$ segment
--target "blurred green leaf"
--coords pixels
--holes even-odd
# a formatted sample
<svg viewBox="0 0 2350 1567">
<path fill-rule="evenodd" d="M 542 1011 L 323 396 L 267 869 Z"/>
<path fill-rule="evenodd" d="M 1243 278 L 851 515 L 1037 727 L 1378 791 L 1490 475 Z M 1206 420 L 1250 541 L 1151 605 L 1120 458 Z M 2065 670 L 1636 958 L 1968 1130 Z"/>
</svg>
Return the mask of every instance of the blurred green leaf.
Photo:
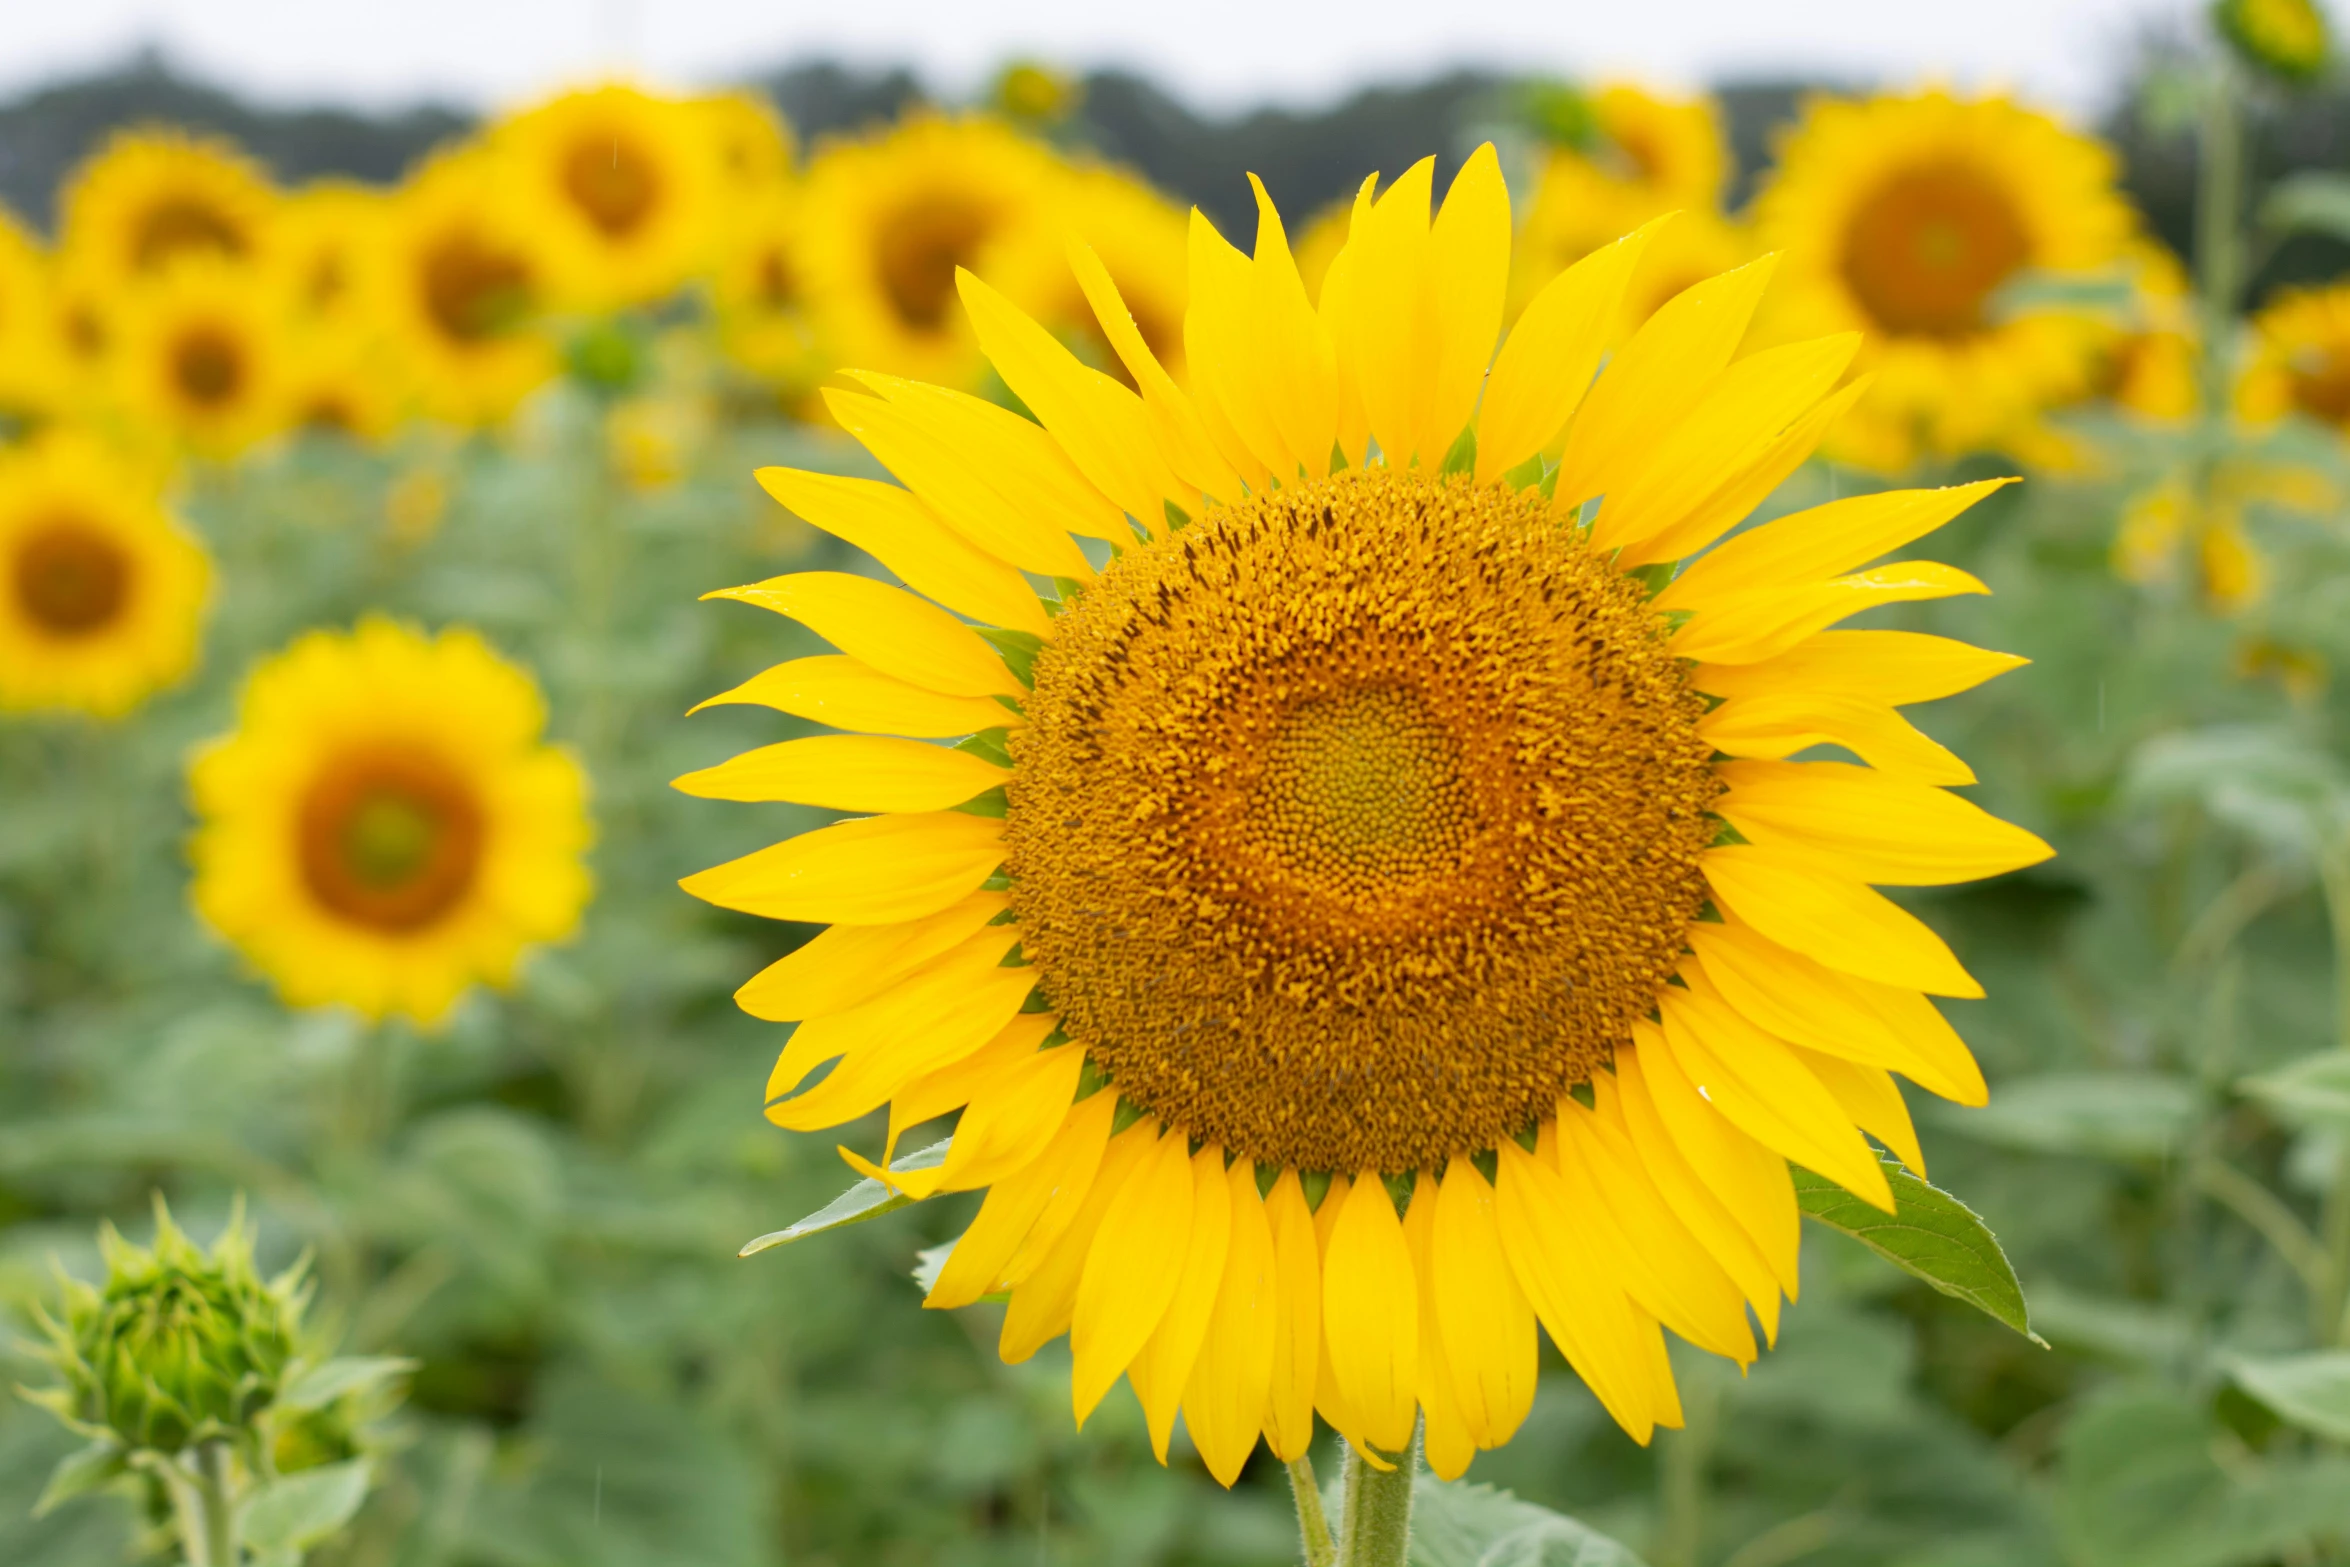
<svg viewBox="0 0 2350 1567">
<path fill-rule="evenodd" d="M 2293 730 L 2266 726 L 2225 726 L 2165 735 L 2143 744 L 2130 762 L 2124 792 L 2144 801 L 2194 800 L 2215 817 L 2270 850 L 2300 858 L 2316 858 L 2350 831 L 2350 778 L 2335 758 Z"/>
<path fill-rule="evenodd" d="M 1415 1481 L 1409 1561 L 1413 1567 L 1642 1567 L 1632 1550 L 1568 1517 L 1524 1501 L 1508 1492 L 1487 1486 L 1443 1482 L 1423 1472 Z"/>
<path fill-rule="evenodd" d="M 364 1391 L 416 1369 L 416 1361 L 399 1357 L 337 1357 L 304 1370 L 285 1385 L 274 1403 L 280 1411 L 297 1411 L 321 1408 L 353 1393 Z"/>
<path fill-rule="evenodd" d="M 2135 280 L 2128 273 L 2071 273 L 2025 269 L 2001 285 L 1988 302 L 1988 312 L 1995 321 L 2010 321 L 2025 316 L 2048 313 L 2083 314 L 2124 322 L 2136 315 L 2139 294 Z"/>
<path fill-rule="evenodd" d="M 2292 174 L 2276 182 L 2259 208 L 2259 222 L 2265 227 L 2284 233 L 2302 232 L 2320 234 L 2337 239 L 2350 240 L 2350 175 L 2311 171 Z"/>
<path fill-rule="evenodd" d="M 870 1220 L 912 1204 L 914 1199 L 869 1178 L 857 1182 L 825 1207 L 786 1228 L 757 1237 L 740 1248 L 738 1256 L 747 1257 L 821 1233 Z M 951 1137 L 925 1147 L 892 1164 L 892 1171 L 911 1171 L 935 1168 L 942 1164 L 951 1146 Z"/>
<path fill-rule="evenodd" d="M 2338 1049 L 2314 1053 L 2273 1072 L 2242 1080 L 2237 1086 L 2243 1093 L 2258 1100 L 2285 1122 L 2298 1128 L 2350 1129 L 2350 1050 Z"/>
<path fill-rule="evenodd" d="M 32 1511 L 35 1518 L 43 1517 L 67 1501 L 107 1488 L 130 1472 L 123 1450 L 113 1441 L 101 1439 L 68 1455 L 57 1464 Z"/>
<path fill-rule="evenodd" d="M 2280 1356 L 2228 1356 L 2223 1364 L 2236 1385 L 2291 1424 L 2334 1442 L 2350 1444 L 2350 1350 L 2332 1350 Z"/>
<path fill-rule="evenodd" d="M 301 1551 L 330 1537 L 348 1523 L 365 1500 L 371 1479 L 368 1461 L 361 1459 L 306 1470 L 256 1486 L 244 1504 L 241 1525 L 246 1543 L 260 1555 Z"/>
<path fill-rule="evenodd" d="M 2150 1073 L 2101 1072 L 2047 1075 L 2001 1084 L 1987 1105 L 1970 1109 L 1936 1109 L 1941 1123 L 1979 1141 L 2033 1152 L 2086 1155 L 2125 1160 L 2159 1160 L 2175 1151 L 2195 1121 L 2199 1106 L 2194 1088 L 2184 1080 Z"/>
<path fill-rule="evenodd" d="M 2036 1342 L 2021 1287 L 2004 1253 L 1981 1219 L 1953 1197 L 1917 1178 L 1891 1158 L 1881 1161 L 1895 1200 L 1895 1213 L 1886 1214 L 1831 1181 L 1799 1167 L 1794 1170 L 1799 1205 L 1808 1216 L 1846 1234 L 1944 1294 L 1966 1302 Z"/>
</svg>

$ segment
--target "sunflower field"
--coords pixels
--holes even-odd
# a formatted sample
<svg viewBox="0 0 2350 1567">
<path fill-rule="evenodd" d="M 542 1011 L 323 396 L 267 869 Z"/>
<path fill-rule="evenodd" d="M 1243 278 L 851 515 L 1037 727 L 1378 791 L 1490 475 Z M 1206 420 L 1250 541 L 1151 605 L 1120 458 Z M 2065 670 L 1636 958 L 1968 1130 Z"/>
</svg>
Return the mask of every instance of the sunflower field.
<svg viewBox="0 0 2350 1567">
<path fill-rule="evenodd" d="M 1165 190 L 1099 145 L 1075 81 L 1019 64 L 986 97 L 802 136 L 763 94 L 585 85 L 435 144 L 394 183 L 283 180 L 217 133 L 140 119 L 95 141 L 44 211 L 0 212 L 0 1309 L 0 1562 L 28 1567 L 724 1567 L 1152 1563 L 1175 1567 L 2323 1567 L 2350 1563 L 2350 709 L 2350 164 L 2285 133 L 2343 92 L 2324 12 L 2297 0 L 2226 0 L 2149 68 L 2108 136 L 2013 96 L 1930 84 L 1800 94 L 1758 140 L 1717 101 L 1621 81 L 1501 83 L 1394 166 L 1348 166 L 1344 190 Z"/>
</svg>

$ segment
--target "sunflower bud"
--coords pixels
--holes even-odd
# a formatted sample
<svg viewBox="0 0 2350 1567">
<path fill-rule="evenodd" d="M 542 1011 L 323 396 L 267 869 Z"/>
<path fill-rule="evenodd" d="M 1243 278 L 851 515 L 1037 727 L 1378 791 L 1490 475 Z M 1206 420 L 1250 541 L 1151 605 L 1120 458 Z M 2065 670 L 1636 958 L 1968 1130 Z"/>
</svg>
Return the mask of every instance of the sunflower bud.
<svg viewBox="0 0 2350 1567">
<path fill-rule="evenodd" d="M 1008 64 L 996 78 L 991 94 L 992 105 L 1008 118 L 1032 126 L 1052 126 L 1067 120 L 1083 102 L 1083 85 L 1041 63 L 1023 60 Z"/>
<path fill-rule="evenodd" d="M 2333 42 L 2327 17 L 2316 0 L 2217 0 L 2212 9 L 2213 24 L 2231 49 L 2248 66 L 2289 86 L 2307 86 L 2323 76 L 2332 62 Z"/>
</svg>

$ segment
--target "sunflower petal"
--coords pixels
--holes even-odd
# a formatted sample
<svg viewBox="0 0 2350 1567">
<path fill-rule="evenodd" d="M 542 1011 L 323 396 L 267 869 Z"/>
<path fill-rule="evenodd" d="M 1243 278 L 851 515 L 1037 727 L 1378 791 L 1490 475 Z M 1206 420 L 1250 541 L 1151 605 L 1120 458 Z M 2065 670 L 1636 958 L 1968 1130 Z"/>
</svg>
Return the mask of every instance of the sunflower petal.
<svg viewBox="0 0 2350 1567">
<path fill-rule="evenodd" d="M 1176 1297 L 1193 1226 L 1195 1181 L 1184 1132 L 1167 1132 L 1109 1204 L 1078 1283 L 1071 1326 L 1072 1408 L 1080 1426 L 1146 1343 Z"/>
<path fill-rule="evenodd" d="M 1537 1374 L 1538 1348 L 1533 1310 L 1517 1282 L 1501 1242 L 1492 1187 L 1470 1159 L 1454 1158 L 1447 1167 L 1433 1215 L 1429 1277 L 1437 1324 L 1453 1374 L 1454 1391 L 1475 1446 L 1492 1449 L 1508 1441 L 1531 1410 Z"/>
<path fill-rule="evenodd" d="M 1068 261 L 1107 340 L 1140 391 L 1156 447 L 1169 466 L 1189 486 L 1205 494 L 1229 500 L 1238 498 L 1244 476 L 1234 470 L 1204 425 L 1198 410 L 1162 367 L 1141 334 L 1109 274 L 1091 247 L 1072 237 L 1068 246 Z"/>
<path fill-rule="evenodd" d="M 795 619 L 840 649 L 882 673 L 945 695 L 981 698 L 1024 695 L 1024 689 L 979 635 L 944 611 L 907 592 L 861 576 L 813 570 L 704 595 L 749 603 Z"/>
<path fill-rule="evenodd" d="M 1433 1237 L 1440 1195 L 1437 1178 L 1431 1170 L 1420 1173 L 1402 1226 L 1415 1280 L 1418 1324 L 1417 1399 L 1420 1407 L 1423 1451 L 1431 1470 L 1442 1480 L 1455 1480 L 1465 1472 L 1477 1448 L 1457 1391 L 1457 1381 L 1436 1316 Z"/>
<path fill-rule="evenodd" d="M 1793 1045 L 1789 1047 L 1838 1102 L 1854 1123 L 1893 1151 L 1912 1172 L 1923 1178 L 1927 1175 L 1921 1146 L 1900 1090 L 1886 1072 L 1836 1055 L 1808 1051 Z"/>
<path fill-rule="evenodd" d="M 1944 790 L 1846 763 L 1746 760 L 1721 764 L 1716 771 L 1729 788 L 1713 809 L 1754 843 L 1783 843 L 1822 856 L 1858 880 L 1887 885 L 1942 885 L 2004 874 L 2049 859 L 2054 851 L 2037 837 Z"/>
<path fill-rule="evenodd" d="M 963 535 L 947 527 L 912 492 L 885 482 L 771 466 L 757 470 L 754 476 L 769 495 L 803 519 L 872 556 L 912 589 L 959 613 L 988 624 L 1050 636 L 1050 623 L 1036 594 L 1013 567 L 972 545 Z"/>
<path fill-rule="evenodd" d="M 1847 498 L 1798 512 L 1754 528 L 1725 543 L 1685 569 L 1657 598 L 1658 607 L 1702 609 L 1715 592 L 1734 592 L 1767 583 L 1802 584 L 1854 569 L 1935 531 L 1997 489 L 2017 481 L 2003 478 L 1939 489 L 1895 491 Z"/>
<path fill-rule="evenodd" d="M 1093 1179 L 1082 1188 L 1058 1191 L 1003 1269 L 1002 1280 L 1012 1288 L 999 1343 L 999 1356 L 1008 1364 L 1021 1364 L 1052 1338 L 1070 1329 L 1079 1288 L 1109 1207 L 1157 1153 L 1161 1127 L 1147 1116 L 1110 1138 Z M 1116 1098 L 1105 1091 L 1092 1099 Z"/>
<path fill-rule="evenodd" d="M 1813 858 L 1767 845 L 1731 845 L 1707 851 L 1703 867 L 1710 886 L 1731 912 L 1768 938 L 1811 957 L 1830 968 L 1884 984 L 1948 996 L 1980 997 L 1983 993 L 1939 936 L 1917 919 L 1859 881 L 1817 864 Z"/>
<path fill-rule="evenodd" d="M 1347 340 L 1341 357 L 1350 368 L 1371 435 L 1391 468 L 1409 467 L 1419 441 L 1422 409 L 1434 368 L 1437 310 L 1429 264 L 1429 217 L 1434 161 L 1429 157 L 1412 165 L 1365 209 L 1360 207 L 1346 247 L 1345 286 L 1332 327 Z M 1422 454 L 1431 465 L 1442 453 Z"/>
<path fill-rule="evenodd" d="M 1927 600 L 1965 594 L 1987 594 L 1990 590 L 1971 574 L 1937 562 L 1918 561 L 1882 566 L 1797 589 L 1774 586 L 1722 597 L 1680 627 L 1669 644 L 1675 655 L 1705 663 L 1753 663 L 1784 653 L 1808 636 L 1862 610 L 1886 604 Z"/>
<path fill-rule="evenodd" d="M 1786 1161 L 1747 1136 L 1707 1102 L 1679 1067 L 1656 1026 L 1641 1021 L 1634 1025 L 1634 1046 L 1617 1051 L 1617 1074 L 1628 1122 L 1644 1140 L 1657 1136 L 1679 1153 L 1710 1194 L 1728 1210 L 1758 1248 L 1790 1300 L 1797 1294 L 1800 1214 Z"/>
<path fill-rule="evenodd" d="M 932 1309 L 947 1309 L 969 1305 L 1003 1284 L 1013 1257 L 1055 1199 L 1071 1193 L 1079 1203 L 1094 1186 L 1110 1137 L 1116 1095 L 1097 1093 L 1071 1107 L 1056 1134 L 1035 1160 L 995 1184 L 964 1234 L 957 1240 L 923 1304 Z"/>
<path fill-rule="evenodd" d="M 1476 481 L 1488 484 L 1542 450 L 1559 433 L 1587 394 L 1606 350 L 1627 287 L 1657 230 L 1672 218 L 1670 213 L 1582 258 L 1547 284 L 1520 315 L 1495 359 L 1479 415 Z"/>
<path fill-rule="evenodd" d="M 1716 489 L 1681 518 L 1650 537 L 1625 548 L 1617 559 L 1626 568 L 1682 559 L 1705 547 L 1752 513 L 1781 483 L 1810 457 L 1828 433 L 1873 386 L 1874 376 L 1862 375 L 1814 405 L 1758 451 Z"/>
<path fill-rule="evenodd" d="M 1313 1439 L 1316 1387 L 1322 1355 L 1321 1256 L 1314 1223 L 1295 1170 L 1283 1169 L 1265 1200 L 1273 1255 L 1275 1312 L 1272 1329 L 1272 1358 L 1262 1423 L 1269 1448 L 1286 1463 L 1304 1455 Z"/>
<path fill-rule="evenodd" d="M 1344 1434 L 1389 1454 L 1403 1451 L 1410 1443 L 1415 1415 L 1418 1337 L 1416 1289 L 1410 1255 L 1387 1188 L 1374 1171 L 1356 1178 L 1333 1227 L 1324 1264 L 1324 1331 L 1334 1377 L 1360 1428 Z"/>
<path fill-rule="evenodd" d="M 773 1022 L 788 1022 L 847 1010 L 881 993 L 900 978 L 975 935 L 1007 910 L 1010 902 L 1004 893 L 977 892 L 935 913 L 901 924 L 833 925 L 760 972 L 735 992 L 734 1001 L 749 1015 Z"/>
<path fill-rule="evenodd" d="M 1596 1258 L 1557 1172 L 1520 1148 L 1513 1139 L 1500 1142 L 1496 1213 L 1502 1245 L 1523 1291 L 1554 1342 L 1623 1430 L 1645 1446 L 1655 1429 L 1657 1412 L 1640 1317 L 1622 1291 L 1598 1271 Z"/>
<path fill-rule="evenodd" d="M 1035 1049 L 1004 1070 L 972 1097 L 958 1121 L 946 1160 L 933 1170 L 891 1175 L 887 1181 L 920 1200 L 942 1191 L 965 1191 L 987 1186 L 1026 1165 L 1067 1114 L 1085 1057 L 1081 1046 L 1065 1045 L 1050 1049 Z"/>
<path fill-rule="evenodd" d="M 862 661 L 842 654 L 805 657 L 773 666 L 735 688 L 698 704 L 691 712 L 726 704 L 761 705 L 840 729 L 929 738 L 959 737 L 995 727 L 1019 727 L 1024 720 L 993 698 L 950 696 L 885 675 Z"/>
<path fill-rule="evenodd" d="M 950 811 L 859 818 L 816 829 L 683 879 L 679 885 L 691 895 L 721 907 L 768 918 L 827 924 L 881 925 L 921 919 L 969 896 L 1003 860 L 1000 820 Z"/>
<path fill-rule="evenodd" d="M 1490 141 L 1478 145 L 1455 177 L 1430 227 L 1429 261 L 1436 312 L 1437 349 L 1427 396 L 1427 413 L 1417 443 L 1424 467 L 1441 462 L 1476 410 L 1502 331 L 1512 236 L 1511 204 L 1494 146 Z"/>
<path fill-rule="evenodd" d="M 1277 1289 L 1278 1263 L 1272 1226 L 1257 1189 L 1252 1162 L 1241 1158 L 1224 1173 L 1231 1220 L 1226 1257 L 1207 1330 L 1182 1400 L 1185 1423 L 1207 1469 L 1229 1490 L 1255 1447 L 1273 1378 L 1281 1303 Z"/>
<path fill-rule="evenodd" d="M 1962 692 L 2029 662 L 2023 658 L 1924 633 L 1871 630 L 1821 631 L 1761 662 L 1731 664 L 1702 663 L 1691 678 L 1697 690 L 1726 698 L 1799 692 L 1900 706 L 1931 701 Z"/>
<path fill-rule="evenodd" d="M 1817 746 L 1832 745 L 1854 752 L 1885 775 L 1921 784 L 1963 785 L 1975 782 L 1975 774 L 1961 759 L 1910 724 L 1895 708 L 1883 704 L 1807 693 L 1767 693 L 1725 700 L 1698 723 L 1698 734 L 1718 751 L 1741 759 L 1782 760 Z"/>
<path fill-rule="evenodd" d="M 1232 1233 L 1232 1200 L 1221 1146 L 1207 1145 L 1189 1160 L 1193 1186 L 1189 1243 L 1181 1259 L 1177 1287 L 1160 1321 L 1127 1369 L 1128 1379 L 1142 1404 L 1154 1453 L 1164 1464 L 1175 1418 L 1208 1333 L 1222 1284 Z"/>
<path fill-rule="evenodd" d="M 673 780 L 672 787 L 691 796 L 741 802 L 786 801 L 835 809 L 871 812 L 945 811 L 1009 780 L 1011 772 L 970 753 L 909 739 L 869 736 L 816 736 L 762 747 Z"/>
</svg>

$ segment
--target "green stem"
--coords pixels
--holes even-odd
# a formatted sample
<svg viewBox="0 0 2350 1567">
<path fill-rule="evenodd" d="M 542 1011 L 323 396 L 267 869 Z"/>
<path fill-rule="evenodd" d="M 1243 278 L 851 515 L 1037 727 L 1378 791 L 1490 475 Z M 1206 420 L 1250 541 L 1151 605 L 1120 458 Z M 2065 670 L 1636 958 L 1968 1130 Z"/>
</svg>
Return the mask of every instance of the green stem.
<svg viewBox="0 0 2350 1567">
<path fill-rule="evenodd" d="M 1300 1527 L 1305 1567 L 1335 1567 L 1338 1552 L 1322 1503 L 1319 1487 L 1309 1457 L 1303 1455 L 1286 1464 Z"/>
<path fill-rule="evenodd" d="M 2196 197 L 2196 259 L 2202 320 L 2201 377 L 2206 419 L 2225 422 L 2229 400 L 2229 354 L 2236 310 L 2244 286 L 2241 219 L 2245 181 L 2245 155 L 2240 84 L 2233 67 L 2223 60 L 2215 62 L 2204 105 Z"/>
<path fill-rule="evenodd" d="M 1714 1442 L 1719 1388 L 1708 1367 L 1680 1379 L 1685 1427 L 1662 1439 L 1660 1455 L 1660 1522 L 1655 1557 L 1658 1567 L 1697 1567 L 1703 1543 L 1708 1475 Z"/>
<path fill-rule="evenodd" d="M 2321 1212 L 2321 1240 L 2324 1250 L 2323 1286 L 2312 1301 L 2312 1337 L 2320 1348 L 2350 1344 L 2350 1139 L 2336 1150 L 2334 1177 Z M 2327 846 L 2321 855 L 2320 872 L 2333 940 L 2337 1049 L 2350 1050 L 2350 839 Z"/>
<path fill-rule="evenodd" d="M 240 1567 L 241 1551 L 237 1527 L 236 1500 L 229 1443 L 221 1441 L 205 1442 L 196 1453 L 196 1491 L 201 1501 L 203 1557 L 198 1567 Z"/>
<path fill-rule="evenodd" d="M 1341 1522 L 1337 1567 L 1404 1567 L 1408 1553 L 1413 1486 L 1419 1462 L 1418 1434 L 1387 1471 L 1376 1468 L 1350 1445 L 1345 1457 Z"/>
</svg>

